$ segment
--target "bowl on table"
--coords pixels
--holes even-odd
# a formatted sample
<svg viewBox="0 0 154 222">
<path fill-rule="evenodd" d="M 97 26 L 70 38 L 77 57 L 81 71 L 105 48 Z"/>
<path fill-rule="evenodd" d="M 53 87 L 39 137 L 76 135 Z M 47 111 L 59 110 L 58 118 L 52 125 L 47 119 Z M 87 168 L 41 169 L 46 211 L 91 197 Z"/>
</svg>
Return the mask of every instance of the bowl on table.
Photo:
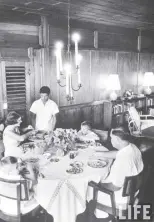
<svg viewBox="0 0 154 222">
<path fill-rule="evenodd" d="M 102 168 L 106 166 L 107 165 L 107 161 L 106 161 L 102 159 L 90 159 L 87 164 L 89 164 L 87 165 L 93 168 Z"/>
<path fill-rule="evenodd" d="M 71 162 L 70 166 L 66 171 L 67 173 L 72 174 L 78 174 L 83 172 L 83 166 L 84 166 L 83 162 L 79 161 L 76 161 L 72 163 Z"/>
</svg>

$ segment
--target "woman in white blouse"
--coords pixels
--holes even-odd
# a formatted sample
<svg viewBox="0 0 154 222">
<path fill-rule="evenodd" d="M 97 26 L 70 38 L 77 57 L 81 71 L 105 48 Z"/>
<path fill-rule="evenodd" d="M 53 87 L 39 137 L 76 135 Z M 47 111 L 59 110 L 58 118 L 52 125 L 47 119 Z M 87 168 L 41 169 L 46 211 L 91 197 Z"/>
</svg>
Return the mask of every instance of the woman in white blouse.
<svg viewBox="0 0 154 222">
<path fill-rule="evenodd" d="M 28 137 L 31 133 L 32 132 L 28 132 L 22 135 L 21 135 L 20 131 L 20 126 L 22 122 L 21 116 L 17 113 L 13 111 L 7 115 L 6 121 L 6 125 L 7 125 L 3 133 L 3 139 L 5 150 L 4 154 L 5 158 L 7 156 L 21 157 L 22 153 L 23 155 L 20 145 L 21 142 L 28 138 Z"/>
</svg>

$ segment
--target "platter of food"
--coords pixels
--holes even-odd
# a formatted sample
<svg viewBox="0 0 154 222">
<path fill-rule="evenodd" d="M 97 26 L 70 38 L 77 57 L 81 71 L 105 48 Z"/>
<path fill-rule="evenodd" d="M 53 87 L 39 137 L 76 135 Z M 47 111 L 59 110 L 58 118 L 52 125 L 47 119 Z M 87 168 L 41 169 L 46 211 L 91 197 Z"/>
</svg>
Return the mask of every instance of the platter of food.
<svg viewBox="0 0 154 222">
<path fill-rule="evenodd" d="M 44 136 L 42 135 L 31 135 L 30 137 L 29 135 L 29 140 L 33 141 L 38 140 L 44 140 Z"/>
<path fill-rule="evenodd" d="M 34 149 L 35 147 L 35 143 L 33 142 L 26 142 L 28 143 L 23 143 L 22 145 L 23 149 Z"/>
<path fill-rule="evenodd" d="M 106 166 L 107 164 L 107 162 L 103 160 L 99 159 L 92 159 L 94 160 L 89 160 L 88 162 L 88 166 L 89 166 L 93 168 L 102 168 Z"/>
<path fill-rule="evenodd" d="M 80 161 L 74 161 L 74 162 L 70 164 L 70 166 L 66 171 L 67 173 L 72 174 L 78 174 L 83 172 L 83 168 L 84 164 Z"/>
<path fill-rule="evenodd" d="M 70 167 L 70 168 L 66 170 L 67 173 L 72 174 L 78 174 L 83 172 L 83 168 Z"/>
</svg>

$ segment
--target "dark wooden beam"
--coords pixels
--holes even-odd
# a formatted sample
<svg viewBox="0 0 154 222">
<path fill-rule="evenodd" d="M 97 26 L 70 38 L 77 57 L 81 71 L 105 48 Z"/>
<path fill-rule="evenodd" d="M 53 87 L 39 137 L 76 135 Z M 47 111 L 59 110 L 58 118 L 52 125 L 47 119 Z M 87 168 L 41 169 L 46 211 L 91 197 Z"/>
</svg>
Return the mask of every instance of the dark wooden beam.
<svg viewBox="0 0 154 222">
<path fill-rule="evenodd" d="M 97 30 L 100 32 L 108 33 L 112 33 L 120 35 L 121 34 L 125 34 L 130 36 L 133 35 L 137 36 L 138 34 L 138 30 L 133 28 L 129 28 L 117 26 L 116 27 L 114 26 L 102 24 L 100 24 L 89 22 L 79 21 L 71 19 L 70 23 L 71 29 L 86 29 L 94 31 Z M 56 27 L 60 27 L 64 29 L 67 29 L 67 18 L 63 18 L 59 15 L 52 15 L 52 17 L 48 17 L 48 21 L 50 25 Z"/>
<path fill-rule="evenodd" d="M 49 56 L 50 58 L 49 53 L 49 26 L 47 17 L 43 16 L 41 18 L 41 22 L 39 36 L 39 44 L 40 44 L 42 48 L 40 50 L 41 55 L 41 59 L 42 79 L 41 77 L 42 81 L 41 84 L 44 85 L 48 85 L 49 83 L 48 84 L 48 79 L 50 75 L 50 65 Z"/>
<path fill-rule="evenodd" d="M 38 36 L 39 32 L 39 30 L 38 26 L 30 25 L 19 24 L 7 23 L 0 23 L 0 37 L 1 35 L 12 34 L 23 35 Z"/>
<path fill-rule="evenodd" d="M 0 21 L 3 22 L 13 23 L 31 25 L 40 25 L 41 21 L 41 19 L 40 15 L 32 14 L 27 14 L 25 15 L 24 13 L 20 12 L 16 12 L 8 10 L 9 11 L 0 11 Z"/>
</svg>

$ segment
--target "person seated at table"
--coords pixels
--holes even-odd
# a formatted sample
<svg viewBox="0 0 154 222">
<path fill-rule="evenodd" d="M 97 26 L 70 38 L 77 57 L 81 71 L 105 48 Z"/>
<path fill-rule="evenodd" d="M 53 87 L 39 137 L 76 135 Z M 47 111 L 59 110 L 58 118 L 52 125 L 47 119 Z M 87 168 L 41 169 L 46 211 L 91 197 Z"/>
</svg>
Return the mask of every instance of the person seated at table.
<svg viewBox="0 0 154 222">
<path fill-rule="evenodd" d="M 0 162 L 0 178 L 9 180 L 20 180 L 27 179 L 28 190 L 29 196 L 29 200 L 20 202 L 21 206 L 21 212 L 27 212 L 28 208 L 30 211 L 40 205 L 37 202 L 34 197 L 33 184 L 31 181 L 35 180 L 35 175 L 32 164 L 29 163 L 25 164 L 20 158 L 12 157 L 14 156 L 9 156 L 7 157 L 3 157 Z M 1 210 L 6 213 L 11 214 L 13 215 L 17 213 L 17 207 L 16 200 L 9 199 L 4 197 L 0 197 L 0 210 Z M 4 184 L 0 182 L 0 189 L 2 192 L 2 194 L 6 192 L 7 192 L 7 196 L 10 193 L 11 198 L 13 195 L 16 196 L 16 189 L 13 189 L 12 184 Z M 32 178 L 33 180 L 30 179 Z"/>
<path fill-rule="evenodd" d="M 77 137 L 79 141 L 86 142 L 91 142 L 100 141 L 100 138 L 96 135 L 98 134 L 95 134 L 92 130 L 90 122 L 86 121 L 85 121 L 81 123 L 81 128 L 78 132 Z"/>
<path fill-rule="evenodd" d="M 22 130 L 21 130 L 20 126 L 22 122 L 22 120 L 21 116 L 17 113 L 13 111 L 7 115 L 6 122 L 6 128 L 4 129 L 3 136 L 3 141 L 5 149 L 4 156 L 12 156 L 19 157 L 22 155 L 22 151 L 20 145 L 20 143 L 27 139 L 32 133 L 31 131 L 23 134 L 21 136 Z M 24 132 L 26 131 L 24 130 L 22 131 Z"/>
<path fill-rule="evenodd" d="M 3 137 L 3 133 L 5 126 L 4 125 L 4 121 L 2 120 L 0 120 L 0 160 L 4 155 L 4 148 Z"/>
<path fill-rule="evenodd" d="M 144 166 L 143 163 L 142 156 L 140 150 L 133 144 L 129 142 L 129 134 L 122 127 L 120 128 L 112 129 L 110 134 L 111 140 L 112 145 L 118 150 L 116 151 L 111 151 L 101 152 L 102 157 L 114 159 L 116 159 L 111 167 L 110 173 L 106 179 L 101 181 L 103 187 L 110 187 L 114 189 L 115 191 L 115 199 L 117 207 L 120 206 L 125 207 L 128 200 L 127 197 L 122 197 L 122 190 L 124 183 L 125 177 L 128 176 L 132 176 L 137 175 L 142 171 Z M 100 192 L 98 194 L 98 202 L 103 203 L 106 205 L 111 206 L 110 196 L 104 193 Z M 103 215 L 102 211 L 96 210 L 95 214 L 97 218 L 103 217 Z"/>
</svg>

